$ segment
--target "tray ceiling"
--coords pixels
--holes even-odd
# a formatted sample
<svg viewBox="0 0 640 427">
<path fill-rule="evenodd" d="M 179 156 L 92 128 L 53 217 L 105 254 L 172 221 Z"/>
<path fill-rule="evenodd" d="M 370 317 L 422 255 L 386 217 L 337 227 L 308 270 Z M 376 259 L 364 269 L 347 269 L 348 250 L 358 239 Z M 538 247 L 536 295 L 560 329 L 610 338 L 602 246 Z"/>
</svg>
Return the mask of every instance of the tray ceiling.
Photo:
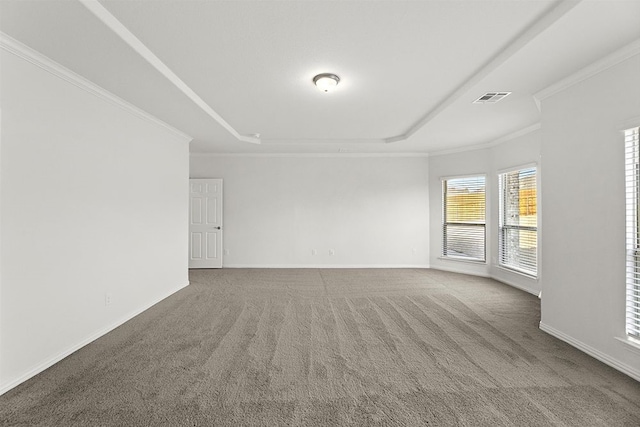
<svg viewBox="0 0 640 427">
<path fill-rule="evenodd" d="M 1 1 L 0 30 L 10 36 L 193 137 L 192 151 L 237 153 L 374 152 L 385 153 L 432 152 L 488 142 L 537 123 L 540 113 L 533 94 L 606 55 L 640 39 L 640 1 L 293 1 L 35 1 Z M 326 71 L 341 76 L 337 91 L 324 94 L 312 85 L 313 76 Z M 497 104 L 472 104 L 484 92 L 513 92 Z"/>
</svg>

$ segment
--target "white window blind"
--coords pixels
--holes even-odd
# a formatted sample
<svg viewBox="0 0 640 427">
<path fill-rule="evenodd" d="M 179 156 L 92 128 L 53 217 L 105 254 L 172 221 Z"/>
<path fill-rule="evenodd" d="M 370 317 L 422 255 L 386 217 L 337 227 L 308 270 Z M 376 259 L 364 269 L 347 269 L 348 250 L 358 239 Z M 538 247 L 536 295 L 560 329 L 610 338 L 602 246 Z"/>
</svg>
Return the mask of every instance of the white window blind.
<svg viewBox="0 0 640 427">
<path fill-rule="evenodd" d="M 485 176 L 475 176 L 471 177 L 455 178 L 443 180 L 443 256 L 448 257 L 481 261 L 485 261 Z"/>
<path fill-rule="evenodd" d="M 640 128 L 636 127 L 625 131 L 625 153 L 626 185 L 626 332 L 629 336 L 640 340 L 640 227 L 638 211 L 640 198 L 639 141 Z"/>
<path fill-rule="evenodd" d="M 536 167 L 532 167 L 500 174 L 499 175 L 499 191 L 500 195 L 499 214 L 499 254 L 498 261 L 500 266 L 533 276 L 537 278 L 537 190 Z"/>
</svg>

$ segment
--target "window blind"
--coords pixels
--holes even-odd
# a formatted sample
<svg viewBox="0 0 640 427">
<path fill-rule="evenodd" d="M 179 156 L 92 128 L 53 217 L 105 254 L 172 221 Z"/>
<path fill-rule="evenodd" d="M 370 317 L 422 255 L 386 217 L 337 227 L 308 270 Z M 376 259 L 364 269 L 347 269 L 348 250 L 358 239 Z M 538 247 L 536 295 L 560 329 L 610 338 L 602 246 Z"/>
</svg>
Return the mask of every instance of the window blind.
<svg viewBox="0 0 640 427">
<path fill-rule="evenodd" d="M 640 340 L 640 226 L 638 212 L 640 196 L 639 137 L 640 127 L 625 130 L 626 211 L 626 334 Z"/>
<path fill-rule="evenodd" d="M 485 261 L 485 176 L 480 176 L 457 178 L 443 180 L 443 256 L 448 257 L 481 261 Z"/>
<path fill-rule="evenodd" d="M 536 174 L 538 170 L 534 167 L 499 174 L 499 191 L 500 195 L 499 214 L 499 253 L 498 262 L 500 266 L 533 276 L 537 277 L 537 181 Z"/>
</svg>

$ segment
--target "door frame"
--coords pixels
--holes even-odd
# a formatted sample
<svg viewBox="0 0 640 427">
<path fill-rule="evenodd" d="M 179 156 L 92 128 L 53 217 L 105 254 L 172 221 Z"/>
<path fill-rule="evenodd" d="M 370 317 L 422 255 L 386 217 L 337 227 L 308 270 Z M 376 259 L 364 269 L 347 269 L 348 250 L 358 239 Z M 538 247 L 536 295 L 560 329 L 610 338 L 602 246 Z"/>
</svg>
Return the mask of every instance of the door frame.
<svg viewBox="0 0 640 427">
<path fill-rule="evenodd" d="M 188 265 L 189 269 L 203 268 L 204 269 L 223 268 L 224 264 L 223 249 L 224 228 L 223 223 L 224 218 L 223 211 L 223 207 L 224 187 L 222 178 L 189 178 L 189 220 L 188 231 L 189 235 L 188 240 Z M 193 218 L 194 194 L 202 194 L 198 198 L 204 201 L 200 203 L 200 224 L 193 224 Z M 193 258 L 193 242 L 194 234 L 199 234 L 201 239 L 199 247 L 199 252 L 201 255 L 198 260 Z M 215 257 L 209 258 L 209 242 L 210 234 L 215 234 Z M 210 211 L 211 207 L 210 203 L 209 194 L 215 199 L 215 213 L 212 222 L 208 222 L 211 220 Z M 210 184 L 214 186 L 215 190 L 210 193 Z M 195 190 L 197 184 L 199 187 Z"/>
</svg>

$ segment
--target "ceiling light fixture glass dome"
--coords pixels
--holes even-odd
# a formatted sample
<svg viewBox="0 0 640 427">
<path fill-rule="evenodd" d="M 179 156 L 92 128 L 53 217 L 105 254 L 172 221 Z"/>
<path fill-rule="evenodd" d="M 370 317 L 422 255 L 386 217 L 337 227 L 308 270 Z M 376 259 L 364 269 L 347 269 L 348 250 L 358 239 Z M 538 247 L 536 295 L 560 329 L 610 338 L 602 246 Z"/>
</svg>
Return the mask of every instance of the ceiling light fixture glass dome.
<svg viewBox="0 0 640 427">
<path fill-rule="evenodd" d="M 336 88 L 340 80 L 340 79 L 337 75 L 329 73 L 323 73 L 315 76 L 313 79 L 314 84 L 321 90 L 325 92 L 328 92 Z"/>
</svg>

